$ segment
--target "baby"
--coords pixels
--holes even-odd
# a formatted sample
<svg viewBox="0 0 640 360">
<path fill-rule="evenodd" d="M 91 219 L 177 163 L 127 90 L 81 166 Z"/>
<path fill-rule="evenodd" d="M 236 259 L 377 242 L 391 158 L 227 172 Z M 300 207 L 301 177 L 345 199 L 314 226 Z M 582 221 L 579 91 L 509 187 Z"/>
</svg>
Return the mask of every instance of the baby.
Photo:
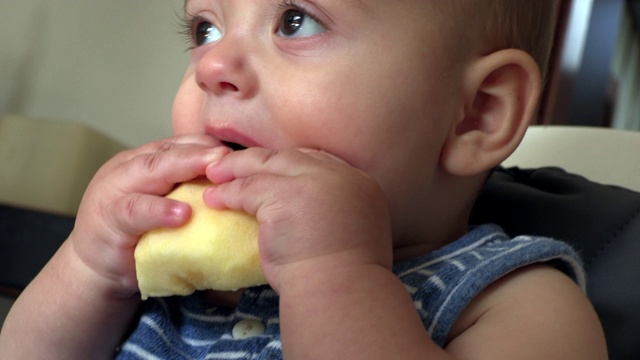
<svg viewBox="0 0 640 360">
<path fill-rule="evenodd" d="M 185 4 L 185 27 L 191 46 L 191 60 L 174 102 L 173 137 L 118 154 L 99 170 L 86 191 L 73 233 L 16 302 L 1 333 L 0 352 L 3 358 L 98 359 L 102 358 L 313 359 L 420 359 L 461 358 L 606 359 L 605 341 L 597 316 L 580 287 L 585 284 L 579 258 L 566 244 L 547 239 L 524 236 L 509 239 L 496 225 L 468 226 L 468 218 L 476 196 L 490 172 L 514 151 L 534 115 L 553 36 L 556 2 L 543 0 L 188 0 Z M 233 293 L 200 292 L 190 296 L 140 301 L 132 253 L 141 234 L 155 228 L 180 226 L 188 220 L 191 209 L 185 204 L 162 197 L 177 184 L 203 175 L 219 185 L 204 192 L 207 206 L 243 210 L 257 217 L 260 224 L 259 246 L 262 266 L 269 285 Z"/>
</svg>

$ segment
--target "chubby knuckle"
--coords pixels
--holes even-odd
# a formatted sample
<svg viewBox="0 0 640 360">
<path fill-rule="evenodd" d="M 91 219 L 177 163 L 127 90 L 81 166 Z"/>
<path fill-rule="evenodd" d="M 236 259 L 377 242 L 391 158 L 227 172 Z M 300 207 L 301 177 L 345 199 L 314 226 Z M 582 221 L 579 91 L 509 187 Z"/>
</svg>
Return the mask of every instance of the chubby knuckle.
<svg viewBox="0 0 640 360">
<path fill-rule="evenodd" d="M 267 235 L 269 239 L 274 236 L 274 231 L 278 232 L 291 231 L 291 225 L 300 220 L 301 216 L 304 212 L 299 210 L 295 204 L 285 203 L 273 197 L 269 197 L 261 202 L 255 210 L 256 217 L 260 220 L 261 226 L 260 232 L 265 231 L 263 235 Z"/>
<path fill-rule="evenodd" d="M 249 176 L 251 177 L 244 178 L 240 180 L 236 180 L 238 185 L 237 190 L 239 194 L 250 192 L 256 185 L 256 180 L 255 176 Z"/>
<path fill-rule="evenodd" d="M 277 151 L 272 149 L 256 149 L 258 152 L 257 156 L 259 161 L 264 164 L 267 165 L 274 162 L 278 160 L 282 152 Z"/>
<path fill-rule="evenodd" d="M 140 199 L 138 196 L 129 196 L 124 199 L 122 213 L 124 218 L 124 222 L 128 224 L 135 221 L 138 208 L 139 207 Z M 123 225 L 125 224 L 120 224 Z"/>
<path fill-rule="evenodd" d="M 177 144 L 175 141 L 164 141 L 160 142 L 157 148 L 157 151 L 162 152 L 170 151 L 171 150 L 175 148 Z"/>
<path fill-rule="evenodd" d="M 127 204 L 123 202 L 123 198 L 119 197 L 109 197 L 104 199 L 101 201 L 96 202 L 88 209 L 83 209 L 87 212 L 83 211 L 83 215 L 91 218 L 100 219 L 100 222 L 106 231 L 110 238 L 116 237 L 123 232 L 124 226 L 128 222 L 127 218 L 128 214 L 122 206 Z M 85 225 L 88 221 L 84 221 Z M 126 205 L 124 208 L 126 211 Z"/>
<path fill-rule="evenodd" d="M 142 167 L 144 171 L 151 173 L 155 172 L 160 166 L 162 160 L 162 156 L 158 153 L 151 153 L 149 154 L 145 154 L 140 156 L 141 163 L 141 167 Z"/>
</svg>

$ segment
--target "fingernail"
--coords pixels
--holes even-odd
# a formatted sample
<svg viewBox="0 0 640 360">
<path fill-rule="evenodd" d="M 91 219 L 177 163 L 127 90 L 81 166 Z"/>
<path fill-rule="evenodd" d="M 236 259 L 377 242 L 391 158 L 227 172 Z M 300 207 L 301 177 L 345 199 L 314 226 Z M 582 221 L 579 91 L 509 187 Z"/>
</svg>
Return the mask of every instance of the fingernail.
<svg viewBox="0 0 640 360">
<path fill-rule="evenodd" d="M 169 208 L 170 212 L 171 218 L 177 225 L 181 225 L 188 220 L 191 215 L 191 207 L 188 205 L 177 201 Z"/>
</svg>

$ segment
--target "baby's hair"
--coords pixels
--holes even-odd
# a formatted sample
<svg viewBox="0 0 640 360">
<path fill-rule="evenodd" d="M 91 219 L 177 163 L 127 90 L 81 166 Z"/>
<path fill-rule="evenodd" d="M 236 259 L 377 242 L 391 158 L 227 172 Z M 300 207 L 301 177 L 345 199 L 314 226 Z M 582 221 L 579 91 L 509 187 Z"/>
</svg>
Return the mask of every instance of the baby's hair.
<svg viewBox="0 0 640 360">
<path fill-rule="evenodd" d="M 522 50 L 530 54 L 540 67 L 542 78 L 545 79 L 554 40 L 560 1 L 556 0 L 460 0 L 451 1 L 459 15 L 463 15 L 462 20 L 466 19 L 464 32 L 468 34 L 479 34 L 468 39 L 476 44 L 468 43 L 472 48 L 480 43 L 479 51 L 486 54 L 499 50 L 513 48 Z"/>
<path fill-rule="evenodd" d="M 529 53 L 536 61 L 540 67 L 543 78 L 545 78 L 554 39 L 559 1 L 555 0 L 526 0 L 522 1 L 506 0 L 491 0 L 493 11 L 487 29 L 487 36 L 493 38 L 499 48 L 514 48 L 521 49 Z"/>
</svg>

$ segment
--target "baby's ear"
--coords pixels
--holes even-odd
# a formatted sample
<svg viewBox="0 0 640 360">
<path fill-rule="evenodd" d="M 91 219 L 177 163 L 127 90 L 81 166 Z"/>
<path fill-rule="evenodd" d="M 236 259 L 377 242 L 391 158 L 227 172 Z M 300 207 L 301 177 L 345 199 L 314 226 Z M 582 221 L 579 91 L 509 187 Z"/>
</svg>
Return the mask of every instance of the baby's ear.
<svg viewBox="0 0 640 360">
<path fill-rule="evenodd" d="M 521 50 L 507 49 L 495 52 L 477 59 L 467 67 L 464 80 L 464 105 L 457 122 L 453 124 L 443 148 L 440 160 L 441 165 L 448 173 L 459 176 L 470 176 L 482 173 L 498 165 L 512 153 L 520 142 L 536 110 L 541 88 L 540 70 L 531 56 Z"/>
</svg>

